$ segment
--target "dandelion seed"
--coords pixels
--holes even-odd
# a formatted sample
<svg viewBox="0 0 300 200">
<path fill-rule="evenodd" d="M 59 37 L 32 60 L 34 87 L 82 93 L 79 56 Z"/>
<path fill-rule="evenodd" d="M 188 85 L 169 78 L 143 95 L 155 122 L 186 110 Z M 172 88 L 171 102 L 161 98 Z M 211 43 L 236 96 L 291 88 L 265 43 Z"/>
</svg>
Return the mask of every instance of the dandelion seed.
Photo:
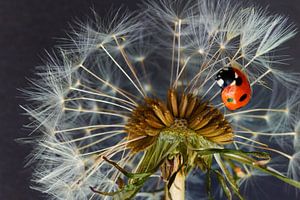
<svg viewBox="0 0 300 200">
<path fill-rule="evenodd" d="M 297 73 L 290 74 L 281 65 L 281 59 L 276 48 L 295 35 L 295 29 L 285 17 L 269 14 L 266 10 L 253 6 L 245 6 L 241 3 L 202 0 L 180 1 L 161 0 L 156 2 L 148 0 L 139 12 L 131 14 L 118 10 L 106 21 L 96 19 L 87 24 L 79 23 L 79 29 L 74 28 L 74 32 L 57 51 L 57 56 L 51 56 L 46 67 L 39 69 L 40 80 L 31 82 L 33 87 L 25 91 L 26 96 L 32 103 L 22 107 L 35 120 L 27 126 L 33 127 L 33 134 L 41 133 L 40 139 L 31 139 L 35 147 L 29 163 L 35 165 L 33 188 L 49 195 L 49 199 L 156 199 L 161 198 L 179 200 L 200 195 L 210 199 L 214 197 L 243 199 L 242 195 L 251 195 L 250 188 L 260 184 L 260 176 L 267 182 L 271 176 L 300 189 L 299 174 L 299 98 L 300 90 L 296 90 L 299 77 Z M 220 99 L 224 90 L 234 86 L 233 97 Z M 278 169 L 278 159 L 284 162 L 286 169 Z M 234 102 L 239 106 L 229 110 L 227 105 Z M 286 150 L 287 144 L 292 144 L 292 150 Z M 197 191 L 191 189 L 195 184 L 199 184 Z M 242 87 L 242 83 L 247 83 L 248 90 Z M 228 75 L 222 77 L 220 71 Z"/>
</svg>

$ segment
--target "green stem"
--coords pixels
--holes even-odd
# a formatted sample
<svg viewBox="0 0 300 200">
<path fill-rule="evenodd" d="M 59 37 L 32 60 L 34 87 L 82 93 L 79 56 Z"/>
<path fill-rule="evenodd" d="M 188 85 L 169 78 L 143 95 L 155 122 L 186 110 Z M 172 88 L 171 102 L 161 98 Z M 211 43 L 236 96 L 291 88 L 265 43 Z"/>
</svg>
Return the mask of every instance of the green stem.
<svg viewBox="0 0 300 200">
<path fill-rule="evenodd" d="M 185 183 L 186 177 L 184 173 L 184 170 L 179 170 L 181 171 L 177 173 L 174 181 L 170 188 L 168 190 L 168 186 L 166 183 L 165 190 L 165 200 L 185 200 Z"/>
</svg>

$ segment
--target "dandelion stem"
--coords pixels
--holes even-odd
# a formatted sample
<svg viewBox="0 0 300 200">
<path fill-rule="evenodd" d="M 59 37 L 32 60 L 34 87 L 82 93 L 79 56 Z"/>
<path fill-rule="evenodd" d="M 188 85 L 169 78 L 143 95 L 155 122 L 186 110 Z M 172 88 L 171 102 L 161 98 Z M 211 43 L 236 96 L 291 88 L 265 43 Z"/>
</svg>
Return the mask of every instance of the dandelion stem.
<svg viewBox="0 0 300 200">
<path fill-rule="evenodd" d="M 165 200 L 184 200 L 185 198 L 185 182 L 186 178 L 184 174 L 183 170 L 180 170 L 176 175 L 175 179 L 172 185 L 169 190 L 167 185 L 166 183 L 165 192 Z"/>
</svg>

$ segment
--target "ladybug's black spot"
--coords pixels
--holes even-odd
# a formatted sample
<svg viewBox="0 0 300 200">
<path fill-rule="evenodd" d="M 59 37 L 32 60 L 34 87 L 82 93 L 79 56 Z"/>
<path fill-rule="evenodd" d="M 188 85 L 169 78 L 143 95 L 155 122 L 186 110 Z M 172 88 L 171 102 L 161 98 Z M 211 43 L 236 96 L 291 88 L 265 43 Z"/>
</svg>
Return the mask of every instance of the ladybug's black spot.
<svg viewBox="0 0 300 200">
<path fill-rule="evenodd" d="M 245 100 L 246 99 L 248 95 L 246 94 L 245 94 L 241 96 L 239 100 L 241 102 Z"/>
<path fill-rule="evenodd" d="M 242 81 L 243 82 L 241 77 L 238 77 L 236 80 L 236 86 L 238 86 L 242 85 Z"/>
</svg>

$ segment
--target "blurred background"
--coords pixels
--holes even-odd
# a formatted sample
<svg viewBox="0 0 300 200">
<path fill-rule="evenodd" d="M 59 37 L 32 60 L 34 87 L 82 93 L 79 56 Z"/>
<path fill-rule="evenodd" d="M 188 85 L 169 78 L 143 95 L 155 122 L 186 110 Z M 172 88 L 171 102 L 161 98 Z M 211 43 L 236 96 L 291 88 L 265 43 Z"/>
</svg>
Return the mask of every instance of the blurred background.
<svg viewBox="0 0 300 200">
<path fill-rule="evenodd" d="M 43 64 L 42 58 L 45 58 L 45 50 L 51 51 L 51 48 L 57 44 L 57 38 L 63 38 L 70 29 L 69 24 L 78 19 L 83 20 L 92 15 L 91 7 L 93 8 L 99 16 L 104 17 L 107 11 L 111 8 L 126 7 L 130 10 L 135 10 L 142 1 L 133 0 L 40 0 L 0 0 L 0 111 L 0 200 L 35 200 L 46 199 L 43 195 L 30 189 L 30 178 L 32 169 L 28 167 L 24 168 L 25 158 L 30 152 L 30 147 L 25 145 L 21 145 L 15 142 L 15 138 L 25 137 L 29 134 L 28 130 L 21 127 L 28 122 L 27 118 L 22 115 L 23 112 L 19 105 L 24 104 L 24 100 L 20 96 L 18 89 L 26 87 L 27 83 L 26 77 L 32 77 L 34 72 L 34 67 Z M 288 16 L 300 29 L 300 0 L 257 0 L 257 3 L 263 7 L 268 7 L 271 12 L 282 14 Z M 300 34 L 286 44 L 286 54 L 291 56 L 289 63 L 295 70 L 300 72 Z M 266 200 L 297 199 L 295 195 L 288 195 L 283 188 L 265 190 L 266 196 L 260 199 Z"/>
</svg>

